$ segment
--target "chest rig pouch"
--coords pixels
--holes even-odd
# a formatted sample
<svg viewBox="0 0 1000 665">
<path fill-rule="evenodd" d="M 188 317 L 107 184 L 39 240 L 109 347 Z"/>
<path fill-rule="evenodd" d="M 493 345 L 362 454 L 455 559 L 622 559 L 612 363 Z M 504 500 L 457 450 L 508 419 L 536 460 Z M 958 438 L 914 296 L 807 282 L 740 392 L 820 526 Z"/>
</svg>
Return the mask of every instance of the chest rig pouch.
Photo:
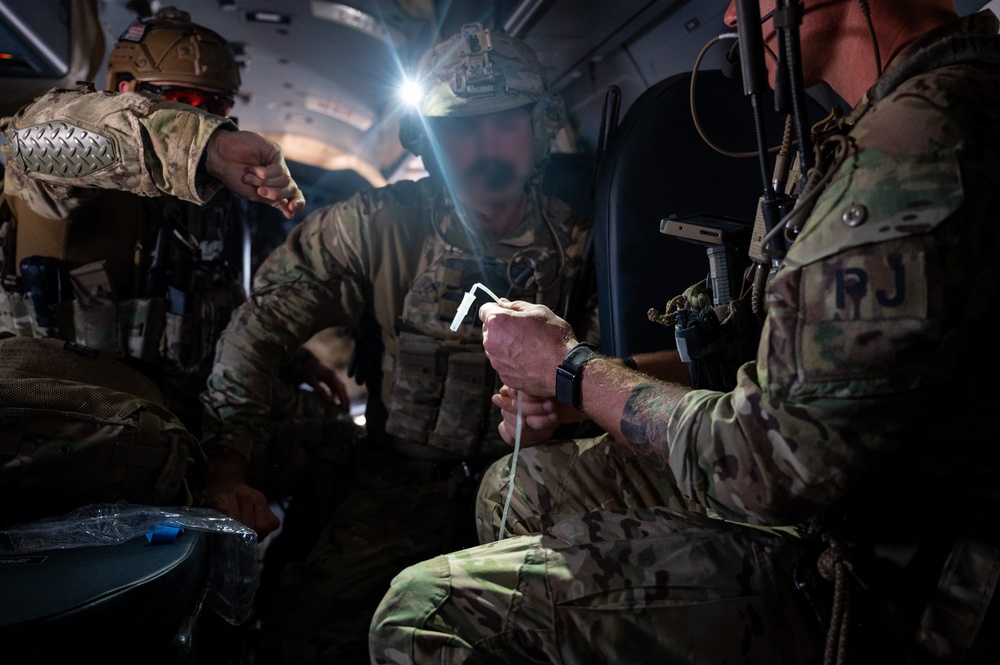
<svg viewBox="0 0 1000 665">
<path fill-rule="evenodd" d="M 234 245 L 233 234 L 239 235 L 238 199 L 223 191 L 202 208 L 170 197 L 145 199 L 121 192 L 106 192 L 87 204 L 72 221 L 36 219 L 26 207 L 0 229 L 0 236 L 7 240 L 14 225 L 17 253 L 32 252 L 19 260 L 19 277 L 5 260 L 6 277 L 0 290 L 0 333 L 34 337 L 60 337 L 111 355 L 162 364 L 173 373 L 208 375 L 216 343 L 233 310 L 244 298 L 243 290 L 223 251 Z M 46 224 L 61 231 L 58 237 L 39 237 Z"/>
<path fill-rule="evenodd" d="M 239 237 L 242 233 L 240 200 L 223 190 L 205 206 L 199 208 L 171 199 L 170 204 L 178 205 L 183 212 L 181 224 L 167 222 L 161 233 L 167 241 L 162 264 L 155 259 L 149 271 L 149 291 L 163 293 L 168 303 L 159 353 L 173 372 L 205 379 L 210 372 L 217 342 L 235 309 L 245 300 L 246 295 L 233 267 L 239 259 L 232 250 L 239 247 Z M 167 208 L 165 220 L 176 218 L 178 213 Z"/>
<path fill-rule="evenodd" d="M 398 346 L 388 402 L 387 434 L 410 444 L 424 446 L 427 454 L 458 458 L 499 455 L 507 449 L 496 430 L 500 420 L 499 411 L 490 408 L 490 396 L 500 388 L 499 381 L 483 350 L 481 324 L 473 313 L 454 334 L 449 328 L 464 294 L 477 282 L 481 282 L 499 295 L 536 302 L 552 300 L 542 295 L 554 292 L 557 296 L 551 306 L 558 306 L 559 289 L 537 290 L 532 285 L 542 284 L 549 272 L 558 272 L 556 260 L 536 262 L 533 274 L 517 270 L 520 262 L 517 256 L 510 262 L 491 257 L 481 258 L 449 245 L 442 251 L 414 281 L 404 300 L 402 317 L 398 323 Z"/>
<path fill-rule="evenodd" d="M 226 192 L 221 192 L 202 207 L 168 197 L 143 200 L 140 214 L 147 220 L 136 256 L 131 294 L 133 298 L 117 298 L 114 294 L 98 293 L 74 300 L 74 324 L 76 341 L 116 356 L 127 356 L 162 365 L 170 374 L 207 376 L 214 353 L 215 343 L 234 309 L 245 297 L 236 275 L 227 264 L 223 252 L 230 228 L 237 220 L 233 208 L 238 202 Z"/>
</svg>

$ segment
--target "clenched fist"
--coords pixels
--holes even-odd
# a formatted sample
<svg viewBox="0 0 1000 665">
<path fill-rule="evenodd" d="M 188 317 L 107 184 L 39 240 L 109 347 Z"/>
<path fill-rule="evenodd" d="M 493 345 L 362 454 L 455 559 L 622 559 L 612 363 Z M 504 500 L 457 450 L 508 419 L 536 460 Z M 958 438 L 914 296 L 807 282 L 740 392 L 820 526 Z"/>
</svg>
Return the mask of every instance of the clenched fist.
<svg viewBox="0 0 1000 665">
<path fill-rule="evenodd" d="M 252 132 L 219 130 L 213 134 L 207 146 L 205 167 L 208 173 L 222 182 L 228 189 L 253 201 L 266 203 L 278 209 L 289 219 L 306 204 L 304 196 L 290 174 L 279 146 Z"/>
</svg>

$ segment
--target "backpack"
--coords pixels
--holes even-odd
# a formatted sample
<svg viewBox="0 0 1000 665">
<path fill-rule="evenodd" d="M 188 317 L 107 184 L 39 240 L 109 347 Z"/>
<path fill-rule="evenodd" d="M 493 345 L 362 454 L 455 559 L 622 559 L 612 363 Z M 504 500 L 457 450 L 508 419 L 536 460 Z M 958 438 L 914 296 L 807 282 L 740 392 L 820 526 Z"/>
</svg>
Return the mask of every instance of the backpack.
<svg viewBox="0 0 1000 665">
<path fill-rule="evenodd" d="M 0 525 L 58 515 L 85 504 L 123 502 L 157 505 L 191 505 L 192 498 L 188 483 L 189 471 L 204 470 L 204 457 L 198 441 L 167 408 L 160 392 L 146 377 L 108 356 L 59 340 L 14 337 L 0 340 Z"/>
</svg>

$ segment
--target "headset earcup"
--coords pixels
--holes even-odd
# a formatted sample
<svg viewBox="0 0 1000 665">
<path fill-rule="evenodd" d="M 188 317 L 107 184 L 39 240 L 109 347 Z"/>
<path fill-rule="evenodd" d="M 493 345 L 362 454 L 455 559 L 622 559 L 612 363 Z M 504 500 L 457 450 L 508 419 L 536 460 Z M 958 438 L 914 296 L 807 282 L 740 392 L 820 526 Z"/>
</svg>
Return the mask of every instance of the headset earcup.
<svg viewBox="0 0 1000 665">
<path fill-rule="evenodd" d="M 427 138 L 424 126 L 416 112 L 407 112 L 400 118 L 399 133 L 399 139 L 402 146 L 411 153 L 418 156 L 424 156 L 427 146 Z"/>
<path fill-rule="evenodd" d="M 407 112 L 400 119 L 399 137 L 401 145 L 408 151 L 414 155 L 421 157 L 425 168 L 431 176 L 439 178 L 441 174 L 427 133 L 426 125 L 417 112 Z"/>
</svg>

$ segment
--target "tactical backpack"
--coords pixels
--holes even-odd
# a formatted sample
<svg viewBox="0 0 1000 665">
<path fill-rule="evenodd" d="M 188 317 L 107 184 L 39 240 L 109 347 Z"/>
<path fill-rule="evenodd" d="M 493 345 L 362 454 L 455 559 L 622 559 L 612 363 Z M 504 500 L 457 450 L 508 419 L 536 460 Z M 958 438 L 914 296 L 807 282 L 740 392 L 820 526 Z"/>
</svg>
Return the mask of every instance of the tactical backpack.
<svg viewBox="0 0 1000 665">
<path fill-rule="evenodd" d="M 205 460 L 197 440 L 164 405 L 163 397 L 149 380 L 118 361 L 62 341 L 46 339 L 11 338 L 0 340 L 0 525 L 57 515 L 87 503 L 124 501 L 155 505 L 190 505 L 192 500 L 187 477 L 190 468 Z"/>
</svg>

